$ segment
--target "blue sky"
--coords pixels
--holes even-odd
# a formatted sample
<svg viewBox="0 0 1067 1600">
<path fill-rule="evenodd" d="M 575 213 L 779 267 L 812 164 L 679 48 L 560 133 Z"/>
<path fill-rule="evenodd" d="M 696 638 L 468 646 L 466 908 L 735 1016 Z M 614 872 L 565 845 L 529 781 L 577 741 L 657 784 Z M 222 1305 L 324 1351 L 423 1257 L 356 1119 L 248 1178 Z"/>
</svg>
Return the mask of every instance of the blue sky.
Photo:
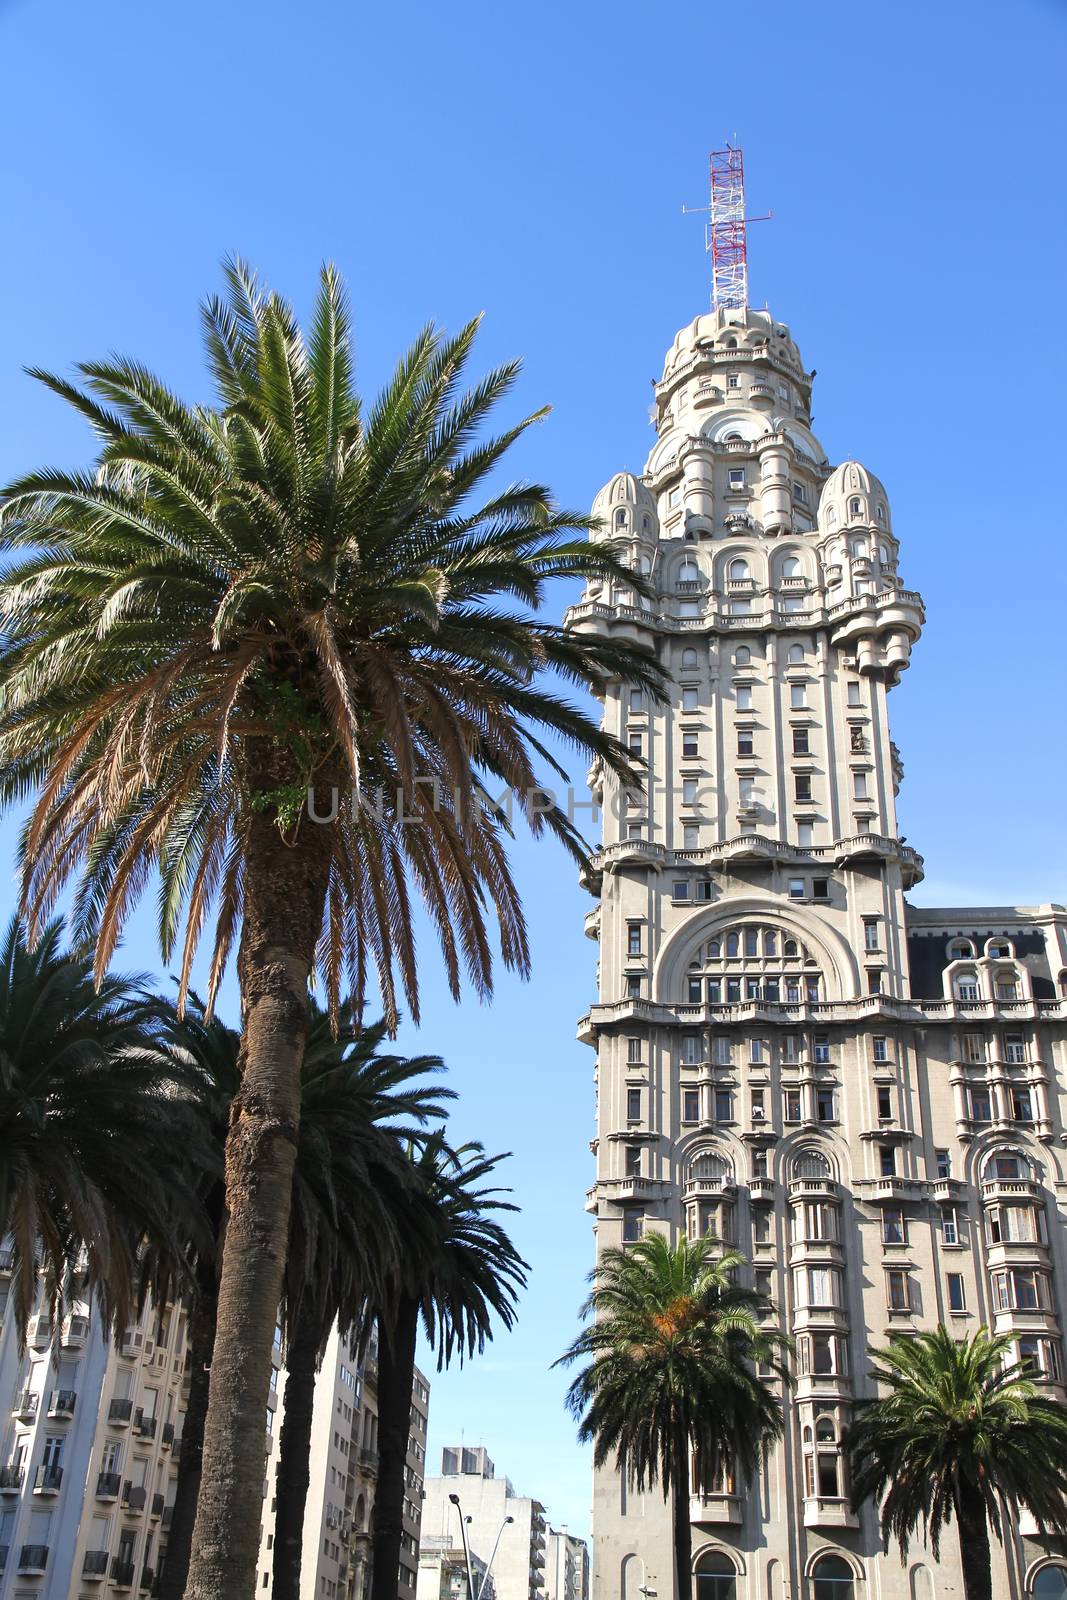
<svg viewBox="0 0 1067 1600">
<path fill-rule="evenodd" d="M 1063 457 L 1059 425 L 1065 389 L 1063 162 L 1067 7 L 1048 1 L 784 5 L 606 3 L 341 5 L 340 0 L 189 0 L 169 5 L 0 0 L 0 138 L 5 222 L 0 272 L 0 480 L 45 463 L 83 463 L 89 447 L 81 426 L 20 373 L 23 363 L 59 367 L 115 349 L 141 357 L 188 395 L 206 397 L 195 310 L 226 251 L 239 250 L 305 310 L 320 259 L 335 258 L 352 287 L 362 382 L 372 390 L 425 319 L 451 325 L 484 310 L 481 362 L 526 357 L 515 410 L 554 406 L 514 464 L 581 508 L 616 468 L 640 468 L 650 444 L 649 384 L 675 331 L 707 304 L 701 221 L 679 210 L 705 201 L 706 152 L 736 133 L 745 148 L 750 210 L 776 214 L 750 232 L 751 298 L 788 322 L 816 379 L 815 426 L 832 459 L 858 455 L 887 483 L 905 578 L 928 602 L 928 630 L 890 707 L 906 769 L 901 824 L 929 866 L 915 900 L 939 904 L 1067 899 L 1067 848 L 1063 836 Z M 502 979 L 493 1008 L 448 1003 L 430 947 L 424 953 L 425 1020 L 417 1045 L 445 1055 L 462 1098 L 454 1131 L 515 1152 L 510 1175 L 523 1210 L 514 1232 L 534 1269 L 519 1328 L 466 1371 L 433 1382 L 430 1455 L 461 1438 L 486 1444 L 502 1470 L 576 1530 L 588 1526 L 589 1475 L 548 1364 L 571 1334 L 593 1243 L 581 1200 L 591 1177 L 591 1053 L 574 1042 L 574 1023 L 592 997 L 594 949 L 580 933 L 588 902 L 559 852 L 523 841 L 516 855 L 534 942 L 535 978 L 528 987 Z M 150 927 L 140 919 L 125 947 L 131 965 L 152 962 Z M 0 838 L 0 860 L 10 860 L 11 823 Z"/>
</svg>

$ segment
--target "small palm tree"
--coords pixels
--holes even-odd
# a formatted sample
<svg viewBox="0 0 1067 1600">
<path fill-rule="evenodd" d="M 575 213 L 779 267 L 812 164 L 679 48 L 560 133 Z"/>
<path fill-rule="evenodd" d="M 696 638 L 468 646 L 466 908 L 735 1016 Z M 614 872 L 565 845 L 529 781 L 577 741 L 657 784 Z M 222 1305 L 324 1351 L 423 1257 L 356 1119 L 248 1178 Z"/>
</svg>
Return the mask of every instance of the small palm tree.
<svg viewBox="0 0 1067 1600">
<path fill-rule="evenodd" d="M 851 1460 L 853 1509 L 870 1500 L 880 1505 L 883 1538 L 896 1538 L 903 1556 L 920 1527 L 937 1560 L 943 1528 L 956 1519 L 966 1600 L 993 1600 L 989 1527 L 1001 1538 L 1003 1505 L 1014 1519 L 1024 1506 L 1043 1528 L 1061 1536 L 1067 1533 L 1067 1407 L 1043 1395 L 1033 1381 L 1030 1368 L 1012 1361 L 1012 1340 L 980 1328 L 970 1339 L 956 1340 L 943 1325 L 933 1331 L 891 1338 L 889 1347 L 875 1352 L 871 1375 L 883 1391 L 876 1399 L 859 1402 L 844 1443 Z"/>
<path fill-rule="evenodd" d="M 287 304 L 236 263 L 227 269 L 229 296 L 203 308 L 207 353 L 219 397 L 213 407 L 187 405 L 136 361 L 83 363 L 80 384 L 36 374 L 90 422 L 101 448 L 89 472 L 39 471 L 10 486 L 0 509 L 0 536 L 8 557 L 0 582 L 0 802 L 37 794 L 23 837 L 22 896 L 32 938 L 72 879 L 77 932 L 94 938 L 99 979 L 139 893 L 159 873 L 159 936 L 165 960 L 180 950 L 183 991 L 202 932 L 211 930 L 210 1003 L 235 944 L 242 1005 L 241 1082 L 227 1145 L 227 1229 L 190 1600 L 250 1600 L 256 1584 L 262 1431 L 274 1320 L 282 1287 L 310 980 L 317 969 L 333 1012 L 348 985 L 359 1002 L 371 975 L 393 1022 L 399 988 L 418 1017 L 412 897 L 422 897 L 457 995 L 463 970 L 483 995 L 492 985 L 491 917 L 505 964 L 526 973 L 530 953 L 507 857 L 507 817 L 481 797 L 506 788 L 536 834 L 549 830 L 580 856 L 581 844 L 563 809 L 545 805 L 535 766 L 546 733 L 632 777 L 626 750 L 562 691 L 624 678 L 659 693 L 663 675 L 649 652 L 618 639 L 571 635 L 537 617 L 552 578 L 609 578 L 644 587 L 605 543 L 584 538 L 587 520 L 556 508 L 544 486 L 489 482 L 533 416 L 488 439 L 479 435 L 519 372 L 511 363 L 462 393 L 477 324 L 448 339 L 427 328 L 401 362 L 381 398 L 365 409 L 354 386 L 344 288 L 327 267 L 307 337 Z"/>
<path fill-rule="evenodd" d="M 471 1142 L 452 1150 L 440 1132 L 422 1138 L 411 1152 L 415 1184 L 397 1281 L 387 1302 L 379 1307 L 378 1430 L 379 1457 L 375 1504 L 370 1600 L 395 1600 L 402 1544 L 405 1477 L 417 1339 L 420 1322 L 429 1346 L 437 1351 L 439 1369 L 480 1351 L 492 1337 L 494 1316 L 508 1329 L 514 1324 L 518 1292 L 525 1286 L 527 1266 L 494 1214 L 518 1209 L 486 1183 L 505 1156 L 486 1156 L 481 1145 Z"/>
<path fill-rule="evenodd" d="M 41 1270 L 53 1321 L 84 1257 L 87 1283 L 108 1325 L 124 1327 L 138 1299 L 139 1251 L 147 1239 L 173 1270 L 181 1255 L 183 1228 L 197 1225 L 196 1175 L 210 1157 L 197 1119 L 180 1092 L 185 1080 L 167 1061 L 156 1039 L 154 1003 L 138 979 L 109 974 L 94 985 L 92 956 L 65 953 L 59 923 L 47 926 L 31 951 L 19 921 L 11 920 L 0 946 L 0 1238 L 8 1239 L 13 1258 L 13 1311 L 22 1337 L 35 1304 Z"/>
<path fill-rule="evenodd" d="M 674 1495 L 675 1593 L 679 1600 L 690 1600 L 692 1555 L 689 1495 L 738 1472 L 746 1482 L 756 1473 L 764 1445 L 782 1435 L 782 1406 L 756 1366 L 769 1365 L 785 1380 L 780 1356 L 786 1341 L 760 1323 L 769 1302 L 736 1282 L 745 1257 L 707 1238 L 675 1243 L 654 1231 L 633 1244 L 603 1252 L 584 1311 L 591 1320 L 559 1361 L 564 1364 L 589 1359 L 568 1389 L 568 1405 L 579 1422 L 579 1439 L 593 1442 L 596 1467 L 614 1462 L 640 1490 L 659 1482 L 665 1499 Z"/>
</svg>

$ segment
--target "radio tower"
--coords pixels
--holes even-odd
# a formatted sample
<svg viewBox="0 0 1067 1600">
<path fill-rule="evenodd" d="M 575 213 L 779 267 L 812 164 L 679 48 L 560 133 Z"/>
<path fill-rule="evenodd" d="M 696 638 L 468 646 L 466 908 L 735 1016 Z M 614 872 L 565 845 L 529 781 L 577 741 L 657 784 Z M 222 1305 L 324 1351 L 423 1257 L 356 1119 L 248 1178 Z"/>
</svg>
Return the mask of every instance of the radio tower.
<svg viewBox="0 0 1067 1600">
<path fill-rule="evenodd" d="M 709 158 L 710 174 L 710 220 L 707 226 L 707 244 L 712 260 L 712 308 L 746 308 L 748 301 L 747 253 L 743 151 L 728 145 L 725 149 L 712 152 Z"/>
</svg>

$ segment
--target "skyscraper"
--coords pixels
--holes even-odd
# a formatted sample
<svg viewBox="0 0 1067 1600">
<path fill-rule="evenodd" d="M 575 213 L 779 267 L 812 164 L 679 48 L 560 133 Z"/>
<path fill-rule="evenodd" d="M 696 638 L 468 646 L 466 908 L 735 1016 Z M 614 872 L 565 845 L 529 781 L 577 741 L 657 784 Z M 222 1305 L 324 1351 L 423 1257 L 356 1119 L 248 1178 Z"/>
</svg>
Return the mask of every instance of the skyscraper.
<svg viewBox="0 0 1067 1600">
<path fill-rule="evenodd" d="M 1062 906 L 916 909 L 904 897 L 923 878 L 923 860 L 899 835 L 895 804 L 903 767 L 890 735 L 889 697 L 925 621 L 921 599 L 901 580 L 889 498 L 876 476 L 854 460 L 833 467 L 811 429 L 811 379 L 788 329 L 765 311 L 719 305 L 676 335 L 656 389 L 657 438 L 642 475 L 617 474 L 594 501 L 601 528 L 653 592 L 593 584 L 567 615 L 570 629 L 637 638 L 653 646 L 673 679 L 665 706 L 620 682 L 606 686 L 603 722 L 647 768 L 645 786 L 628 791 L 595 767 L 590 782 L 603 807 L 603 842 L 586 883 L 598 901 L 585 922 L 600 951 L 598 994 L 579 1031 L 597 1054 L 596 1181 L 589 1198 L 598 1250 L 635 1240 L 647 1229 L 736 1242 L 797 1348 L 785 1438 L 748 1488 L 731 1478 L 689 1499 L 699 1600 L 928 1600 L 963 1592 L 953 1533 L 936 1565 L 927 1549 L 883 1553 L 873 1510 L 851 1513 L 841 1439 L 856 1399 L 871 1392 L 868 1351 L 892 1334 L 947 1324 L 962 1335 L 984 1323 L 1006 1332 L 1062 1399 L 1061 1327 L 1067 1298 L 1067 1257 L 1059 1207 L 1067 1198 L 1064 1089 L 1067 1082 L 1067 913 Z M 597 1474 L 594 1497 L 594 1597 L 671 1596 L 671 1508 L 609 1469 Z M 994 1554 L 996 1595 L 1060 1594 L 1048 1549 L 1025 1521 Z"/>
</svg>

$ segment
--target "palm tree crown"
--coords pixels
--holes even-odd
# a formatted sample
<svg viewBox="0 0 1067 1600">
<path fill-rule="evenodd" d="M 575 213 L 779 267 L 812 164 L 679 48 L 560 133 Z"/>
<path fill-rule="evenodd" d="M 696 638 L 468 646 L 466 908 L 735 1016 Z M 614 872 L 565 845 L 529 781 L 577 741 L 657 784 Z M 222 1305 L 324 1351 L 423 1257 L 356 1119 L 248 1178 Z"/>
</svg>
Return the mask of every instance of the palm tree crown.
<svg viewBox="0 0 1067 1600">
<path fill-rule="evenodd" d="M 173 1269 L 182 1252 L 182 1228 L 197 1230 L 196 1179 L 211 1158 L 197 1116 L 185 1097 L 188 1085 L 179 1066 L 169 1061 L 157 1038 L 156 1007 L 137 979 L 110 974 L 94 985 L 91 956 L 64 953 L 60 924 L 47 925 L 32 951 L 16 918 L 11 920 L 0 946 L 0 1236 L 8 1236 L 13 1255 L 13 1306 L 22 1333 L 34 1306 L 41 1267 L 54 1315 L 84 1253 L 87 1281 L 107 1321 L 122 1324 L 129 1318 L 137 1291 L 137 1255 L 146 1238 Z"/>
<path fill-rule="evenodd" d="M 966 1574 L 968 1547 L 982 1540 L 985 1520 L 1000 1535 L 1002 1501 L 1014 1509 L 1024 1505 L 1044 1528 L 1067 1532 L 1067 1408 L 1042 1394 L 1027 1368 L 1012 1361 L 1012 1339 L 979 1329 L 971 1339 L 957 1341 L 942 1325 L 934 1331 L 893 1338 L 888 1347 L 876 1352 L 871 1376 L 884 1391 L 877 1399 L 859 1402 L 845 1442 L 851 1458 L 853 1506 L 870 1499 L 880 1504 L 883 1536 L 897 1539 L 903 1553 L 920 1527 L 937 1558 L 943 1527 L 955 1517 L 960 1528 Z"/>
<path fill-rule="evenodd" d="M 533 416 L 491 438 L 476 437 L 518 374 L 516 362 L 495 370 L 464 395 L 458 391 L 478 324 L 449 339 L 425 329 L 366 414 L 354 387 L 344 288 L 327 267 L 307 339 L 288 305 L 235 262 L 227 267 L 229 296 L 204 305 L 205 346 L 219 395 L 217 407 L 187 406 L 139 363 L 117 359 L 80 365 L 81 387 L 44 372 L 34 374 L 88 418 L 101 444 L 92 472 L 38 471 L 10 487 L 0 525 L 14 560 L 0 582 L 3 796 L 39 795 L 24 838 L 24 897 L 34 932 L 68 878 L 80 874 L 75 927 L 97 939 L 97 974 L 103 973 L 129 909 L 154 869 L 162 873 L 159 920 L 164 959 L 181 942 L 183 990 L 202 929 L 216 906 L 209 1003 L 242 919 L 253 818 L 268 814 L 291 843 L 309 829 L 324 836 L 321 966 L 331 1007 L 338 1006 L 347 969 L 358 1004 L 372 964 L 392 1023 L 397 971 L 413 1017 L 419 1010 L 408 880 L 423 897 L 440 938 L 454 993 L 464 967 L 482 993 L 492 983 L 484 901 L 495 909 L 505 963 L 527 970 L 525 929 L 505 855 L 506 818 L 480 798 L 479 781 L 507 787 L 536 832 L 548 826 L 575 851 L 580 845 L 563 809 L 542 806 L 533 765 L 544 730 L 628 773 L 622 746 L 541 676 L 585 688 L 622 675 L 657 692 L 662 678 L 649 654 L 629 644 L 572 636 L 534 617 L 552 577 L 618 576 L 625 570 L 606 544 L 579 537 L 586 519 L 556 508 L 540 484 L 487 488 L 488 480 Z M 315 829 L 304 812 L 309 789 L 321 815 L 332 815 L 332 791 L 343 792 L 335 827 Z"/>
</svg>

